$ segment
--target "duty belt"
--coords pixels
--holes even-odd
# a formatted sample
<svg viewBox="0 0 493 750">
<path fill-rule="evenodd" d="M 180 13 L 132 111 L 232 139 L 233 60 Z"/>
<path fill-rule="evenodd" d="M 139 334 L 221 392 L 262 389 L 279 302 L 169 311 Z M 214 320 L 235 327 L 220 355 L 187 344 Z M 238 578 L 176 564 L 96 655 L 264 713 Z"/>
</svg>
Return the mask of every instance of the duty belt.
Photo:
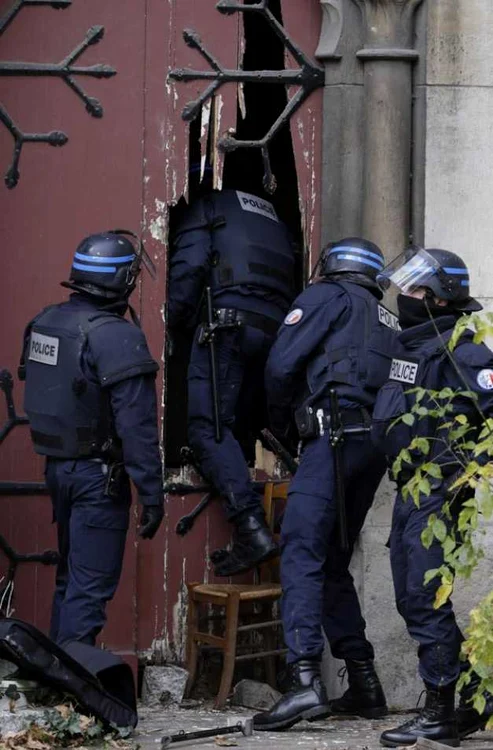
<svg viewBox="0 0 493 750">
<path fill-rule="evenodd" d="M 232 324 L 237 323 L 241 325 L 248 325 L 259 329 L 268 334 L 273 336 L 278 332 L 281 322 L 267 316 L 250 311 L 239 310 L 232 308 L 214 308 L 214 314 L 219 324 Z"/>
<path fill-rule="evenodd" d="M 328 409 L 323 407 L 309 406 L 307 407 L 302 407 L 296 411 L 294 416 L 299 435 L 302 440 L 320 436 L 330 431 L 330 413 Z M 341 409 L 340 414 L 340 420 L 344 429 L 344 434 L 359 434 L 369 432 L 371 425 L 371 416 L 368 410 L 362 407 L 354 409 Z"/>
</svg>

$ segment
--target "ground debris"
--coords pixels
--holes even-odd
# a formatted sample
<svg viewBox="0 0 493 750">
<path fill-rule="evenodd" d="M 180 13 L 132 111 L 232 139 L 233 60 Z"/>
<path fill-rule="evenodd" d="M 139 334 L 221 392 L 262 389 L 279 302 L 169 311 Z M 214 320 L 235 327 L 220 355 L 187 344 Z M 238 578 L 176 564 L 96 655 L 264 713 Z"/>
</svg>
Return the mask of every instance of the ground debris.
<svg viewBox="0 0 493 750">
<path fill-rule="evenodd" d="M 83 750 L 89 746 L 104 741 L 106 748 L 131 748 L 135 747 L 134 743 L 128 743 L 127 738 L 133 731 L 129 728 L 116 728 L 108 732 L 99 721 L 92 717 L 81 714 L 74 710 L 72 703 L 58 705 L 53 708 L 46 709 L 40 717 L 30 723 L 28 727 L 20 731 L 6 733 L 0 737 L 0 750 L 51 750 L 55 748 L 76 748 Z"/>
</svg>

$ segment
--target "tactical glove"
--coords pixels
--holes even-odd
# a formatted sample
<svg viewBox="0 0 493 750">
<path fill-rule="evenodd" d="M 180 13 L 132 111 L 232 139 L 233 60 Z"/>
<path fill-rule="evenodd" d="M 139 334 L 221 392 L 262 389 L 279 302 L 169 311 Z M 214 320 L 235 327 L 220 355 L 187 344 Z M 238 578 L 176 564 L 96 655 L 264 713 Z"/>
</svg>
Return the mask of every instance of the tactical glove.
<svg viewBox="0 0 493 750">
<path fill-rule="evenodd" d="M 163 505 L 149 505 L 143 507 L 140 520 L 139 534 L 142 539 L 152 539 L 157 531 L 164 516 Z"/>
</svg>

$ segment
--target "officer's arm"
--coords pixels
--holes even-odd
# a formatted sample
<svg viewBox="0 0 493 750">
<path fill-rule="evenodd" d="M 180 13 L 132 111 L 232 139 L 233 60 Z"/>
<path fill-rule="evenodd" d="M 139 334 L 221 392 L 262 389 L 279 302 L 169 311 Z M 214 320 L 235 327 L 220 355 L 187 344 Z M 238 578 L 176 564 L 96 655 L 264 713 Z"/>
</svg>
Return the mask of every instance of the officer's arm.
<svg viewBox="0 0 493 750">
<path fill-rule="evenodd" d="M 465 386 L 477 395 L 477 403 L 483 414 L 487 417 L 493 417 L 493 352 L 484 344 L 476 344 L 471 341 L 458 345 L 453 355 L 462 377 L 455 372 L 455 387 L 460 390 L 465 390 Z M 471 408 L 469 400 L 467 412 Z"/>
<path fill-rule="evenodd" d="M 203 204 L 199 202 L 190 208 L 176 231 L 173 243 L 173 252 L 170 264 L 170 270 L 167 314 L 168 318 L 168 325 L 172 328 L 195 321 L 209 273 L 212 255 L 212 238 Z"/>
<path fill-rule="evenodd" d="M 326 337 L 328 332 L 348 309 L 348 299 L 343 289 L 334 285 L 329 292 L 327 285 L 315 284 L 304 291 L 296 300 L 278 332 L 277 338 L 270 352 L 265 373 L 265 382 L 270 414 L 278 412 L 285 414 L 289 411 L 302 374 L 317 348 Z"/>
<path fill-rule="evenodd" d="M 158 366 L 149 352 L 144 334 L 139 328 L 128 321 L 115 316 L 90 332 L 89 337 L 89 354 L 100 384 L 109 394 L 116 432 L 122 443 L 124 466 L 139 492 L 139 500 L 146 505 L 157 505 L 163 502 L 162 475 L 158 438 L 156 394 L 154 381 Z"/>
<path fill-rule="evenodd" d="M 124 465 L 127 472 L 138 490 L 140 502 L 144 505 L 162 505 L 163 499 L 161 458 L 160 457 L 157 421 L 157 405 L 155 387 L 155 374 L 144 374 L 114 383 L 109 390 L 116 431 L 122 443 Z"/>
</svg>

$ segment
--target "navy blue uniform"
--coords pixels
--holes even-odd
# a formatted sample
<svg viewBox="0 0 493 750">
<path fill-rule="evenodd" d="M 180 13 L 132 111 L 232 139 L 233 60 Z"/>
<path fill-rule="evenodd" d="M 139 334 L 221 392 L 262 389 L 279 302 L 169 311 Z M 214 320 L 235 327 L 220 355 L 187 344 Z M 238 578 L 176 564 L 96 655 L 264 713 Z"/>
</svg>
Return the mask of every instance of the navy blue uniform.
<svg viewBox="0 0 493 750">
<path fill-rule="evenodd" d="M 452 454 L 444 451 L 441 443 L 431 441 L 431 454 L 426 458 L 442 465 L 443 480 L 433 481 L 430 496 L 421 498 L 419 508 L 409 499 L 406 503 L 398 490 L 393 513 L 391 537 L 391 562 L 397 607 L 405 621 L 411 637 L 418 642 L 420 675 L 428 686 L 440 688 L 455 684 L 459 674 L 459 653 L 463 637 L 457 625 L 450 599 L 437 610 L 433 607 L 439 579 L 434 579 L 424 587 L 423 583 L 425 572 L 443 565 L 443 549 L 436 539 L 428 550 L 423 547 L 421 535 L 431 513 L 442 517 L 442 507 L 446 499 L 447 479 L 460 469 Z M 460 378 L 436 334 L 437 325 L 446 344 L 452 332 L 458 316 L 446 315 L 435 320 L 408 328 L 399 337 L 403 350 L 392 366 L 391 379 L 380 392 L 375 409 L 375 440 L 393 458 L 417 436 L 434 437 L 439 423 L 428 418 L 418 420 L 411 427 L 401 424 L 386 435 L 386 430 L 395 418 L 411 409 L 413 396 L 403 392 L 416 387 L 437 390 L 447 387 L 460 391 L 469 390 L 477 394 L 479 407 L 487 417 L 493 412 L 493 354 L 486 346 L 473 343 L 471 333 L 463 335 L 453 353 L 454 359 L 465 380 Z M 465 414 L 473 426 L 481 419 L 471 399 L 457 399 L 453 401 L 455 413 Z M 411 468 L 399 475 L 398 486 L 406 482 L 415 469 Z M 412 456 L 416 467 L 422 462 L 422 454 Z M 447 525 L 453 522 L 443 517 Z M 448 414 L 447 420 L 452 419 L 454 414 Z"/>
<path fill-rule="evenodd" d="M 243 512 L 258 511 L 261 498 L 253 489 L 246 460 L 235 433 L 245 425 L 236 425 L 236 420 L 250 416 L 253 425 L 249 431 L 261 428 L 264 414 L 263 370 L 271 344 L 294 295 L 293 284 L 294 252 L 285 227 L 279 220 L 270 202 L 240 191 L 226 190 L 213 193 L 191 205 L 176 233 L 170 271 L 168 322 L 171 330 L 181 327 L 196 328 L 188 371 L 188 438 L 202 472 L 223 497 L 228 518 L 233 519 Z M 200 321 L 204 319 L 204 289 L 211 286 L 215 314 L 220 322 L 239 322 L 239 328 L 219 331 L 216 337 L 222 441 L 218 443 L 215 439 L 209 353 L 207 347 L 200 344 Z"/>
<path fill-rule="evenodd" d="M 155 376 L 158 366 L 149 353 L 144 335 L 140 329 L 119 315 L 105 311 L 104 307 L 85 295 L 73 294 L 68 302 L 48 308 L 34 319 L 26 333 L 24 356 L 26 371 L 25 409 L 30 419 L 33 442 L 37 452 L 46 456 L 46 480 L 52 499 L 55 519 L 57 523 L 60 560 L 57 571 L 50 635 L 60 644 L 75 640 L 93 644 L 105 621 L 105 605 L 114 595 L 120 578 L 131 502 L 129 476 L 138 490 L 140 504 L 144 506 L 160 506 L 163 501 L 161 463 L 158 442 Z M 116 471 L 110 488 L 107 481 Z"/>
<path fill-rule="evenodd" d="M 347 554 L 339 548 L 337 537 L 336 496 L 333 450 L 329 442 L 327 418 L 330 388 L 337 392 L 344 426 L 362 426 L 368 422 L 378 388 L 385 380 L 389 369 L 395 335 L 396 319 L 378 303 L 373 293 L 363 286 L 342 280 L 332 281 L 329 277 L 305 289 L 295 301 L 281 328 L 268 360 L 266 370 L 266 388 L 272 427 L 281 437 L 295 412 L 310 406 L 318 424 L 317 434 L 304 440 L 298 469 L 291 483 L 282 529 L 281 579 L 283 588 L 282 615 L 289 662 L 320 658 L 324 647 L 322 627 L 326 634 L 333 654 L 336 658 L 361 660 L 373 658 L 373 649 L 365 635 L 365 625 L 351 575 L 348 568 L 353 548 L 385 469 L 385 457 L 372 446 L 368 432 L 357 435 L 346 435 L 343 446 L 344 472 L 349 548 Z"/>
</svg>

